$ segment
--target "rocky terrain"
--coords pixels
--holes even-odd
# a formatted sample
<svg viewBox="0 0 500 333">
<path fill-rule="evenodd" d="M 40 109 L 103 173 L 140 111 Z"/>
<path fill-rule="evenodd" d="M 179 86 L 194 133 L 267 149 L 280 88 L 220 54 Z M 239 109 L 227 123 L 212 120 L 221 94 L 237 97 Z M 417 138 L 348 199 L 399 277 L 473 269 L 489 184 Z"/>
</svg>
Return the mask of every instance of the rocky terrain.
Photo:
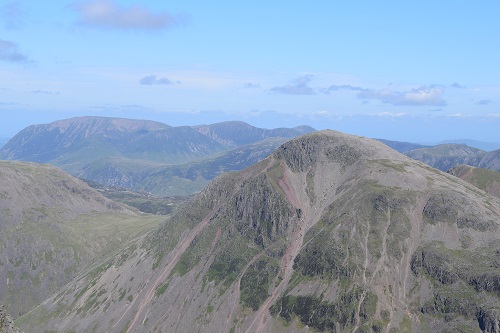
<svg viewBox="0 0 500 333">
<path fill-rule="evenodd" d="M 13 325 L 13 321 L 11 316 L 5 312 L 4 305 L 0 303 L 0 333 L 22 333 L 20 330 Z"/>
<path fill-rule="evenodd" d="M 16 324 L 27 332 L 323 332 L 500 332 L 500 201 L 466 182 L 406 157 L 377 141 L 330 131 L 324 131 L 306 135 L 283 144 L 269 157 L 245 170 L 220 176 L 170 219 L 126 249 L 84 272 L 46 301 L 17 320 Z"/>
<path fill-rule="evenodd" d="M 106 198 L 79 180 L 52 166 L 25 162 L 0 161 L 0 302 L 5 304 L 9 313 L 16 318 L 44 300 L 80 273 L 82 269 L 102 259 L 104 255 L 112 253 L 128 242 L 151 230 L 166 218 L 147 215 Z"/>
</svg>

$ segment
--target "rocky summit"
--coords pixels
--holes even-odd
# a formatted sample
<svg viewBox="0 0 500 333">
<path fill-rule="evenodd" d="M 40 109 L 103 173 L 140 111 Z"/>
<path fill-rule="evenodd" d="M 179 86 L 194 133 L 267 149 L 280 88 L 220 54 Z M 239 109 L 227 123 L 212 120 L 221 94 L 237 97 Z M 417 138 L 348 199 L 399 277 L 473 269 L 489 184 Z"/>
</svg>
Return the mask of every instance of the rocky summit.
<svg viewBox="0 0 500 333">
<path fill-rule="evenodd" d="M 402 155 L 378 141 L 331 131 L 322 131 L 298 137 L 282 145 L 266 159 L 242 171 L 221 175 L 186 206 L 152 232 L 115 255 L 88 269 L 40 305 L 17 320 L 16 324 L 26 332 L 382 332 L 500 332 L 500 201 L 466 182 Z"/>
</svg>

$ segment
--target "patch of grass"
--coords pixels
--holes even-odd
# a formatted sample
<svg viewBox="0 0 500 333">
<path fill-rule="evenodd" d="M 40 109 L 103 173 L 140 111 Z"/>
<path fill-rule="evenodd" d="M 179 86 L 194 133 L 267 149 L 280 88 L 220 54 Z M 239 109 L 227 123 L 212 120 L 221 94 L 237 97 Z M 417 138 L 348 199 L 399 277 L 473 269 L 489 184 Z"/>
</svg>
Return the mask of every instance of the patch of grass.
<svg viewBox="0 0 500 333">
<path fill-rule="evenodd" d="M 165 281 L 156 288 L 155 293 L 156 297 L 159 297 L 161 295 L 168 289 L 169 283 L 168 281 Z"/>
<path fill-rule="evenodd" d="M 320 298 L 313 296 L 295 296 L 287 295 L 279 299 L 270 309 L 271 314 L 274 316 L 278 315 L 283 318 L 286 322 L 290 322 L 296 316 L 302 323 L 320 331 L 330 330 L 331 331 L 336 331 L 336 323 L 340 324 L 343 330 L 352 327 L 356 316 L 357 308 L 362 292 L 359 288 L 352 291 L 348 291 L 340 295 L 339 299 L 334 303 L 323 302 Z"/>
<path fill-rule="evenodd" d="M 271 281 L 275 278 L 279 270 L 279 263 L 269 257 L 265 257 L 258 260 L 250 266 L 242 276 L 240 286 L 240 302 L 245 306 L 250 308 L 255 311 L 258 309 L 268 296 L 268 292 Z"/>
</svg>

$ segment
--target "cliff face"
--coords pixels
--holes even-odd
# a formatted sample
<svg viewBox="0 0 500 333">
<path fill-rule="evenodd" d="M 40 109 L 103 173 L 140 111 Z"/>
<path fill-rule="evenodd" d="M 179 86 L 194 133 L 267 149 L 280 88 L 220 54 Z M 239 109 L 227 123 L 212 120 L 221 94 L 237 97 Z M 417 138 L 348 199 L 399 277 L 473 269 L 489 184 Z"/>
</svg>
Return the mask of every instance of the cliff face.
<svg viewBox="0 0 500 333">
<path fill-rule="evenodd" d="M 217 332 L 306 332 L 310 331 L 359 332 L 431 332 L 451 330 L 498 332 L 500 295 L 500 202 L 466 182 L 403 156 L 377 141 L 330 131 L 324 131 L 300 137 L 284 144 L 265 160 L 238 173 L 230 173 L 219 177 L 182 210 L 136 245 L 74 281 L 58 294 L 20 319 L 21 328 L 28 332 L 34 331 L 34 322 L 41 328 L 61 331 L 183 332 L 190 331 Z"/>
</svg>

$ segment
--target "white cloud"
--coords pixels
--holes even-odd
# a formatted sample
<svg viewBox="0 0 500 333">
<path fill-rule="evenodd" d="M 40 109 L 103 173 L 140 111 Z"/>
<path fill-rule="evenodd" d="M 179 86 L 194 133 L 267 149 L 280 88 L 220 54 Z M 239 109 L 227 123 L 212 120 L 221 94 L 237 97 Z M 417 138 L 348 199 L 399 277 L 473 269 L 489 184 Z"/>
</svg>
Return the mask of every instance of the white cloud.
<svg viewBox="0 0 500 333">
<path fill-rule="evenodd" d="M 375 99 L 387 104 L 396 105 L 400 105 L 419 106 L 423 105 L 442 106 L 447 104 L 442 97 L 443 93 L 443 89 L 431 86 L 432 87 L 422 87 L 408 91 L 396 91 L 387 89 L 379 90 L 365 89 L 359 92 L 358 98 L 365 99 Z"/>
<path fill-rule="evenodd" d="M 181 17 L 172 15 L 166 12 L 156 13 L 142 6 L 121 7 L 111 0 L 96 0 L 78 3 L 75 7 L 80 15 L 80 22 L 86 25 L 100 27 L 116 29 L 145 30 L 161 30 L 177 24 L 184 20 Z"/>
<path fill-rule="evenodd" d="M 404 113 L 398 113 L 384 112 L 380 112 L 382 113 L 378 113 L 377 116 L 384 117 L 402 117 L 407 115 Z"/>
</svg>

